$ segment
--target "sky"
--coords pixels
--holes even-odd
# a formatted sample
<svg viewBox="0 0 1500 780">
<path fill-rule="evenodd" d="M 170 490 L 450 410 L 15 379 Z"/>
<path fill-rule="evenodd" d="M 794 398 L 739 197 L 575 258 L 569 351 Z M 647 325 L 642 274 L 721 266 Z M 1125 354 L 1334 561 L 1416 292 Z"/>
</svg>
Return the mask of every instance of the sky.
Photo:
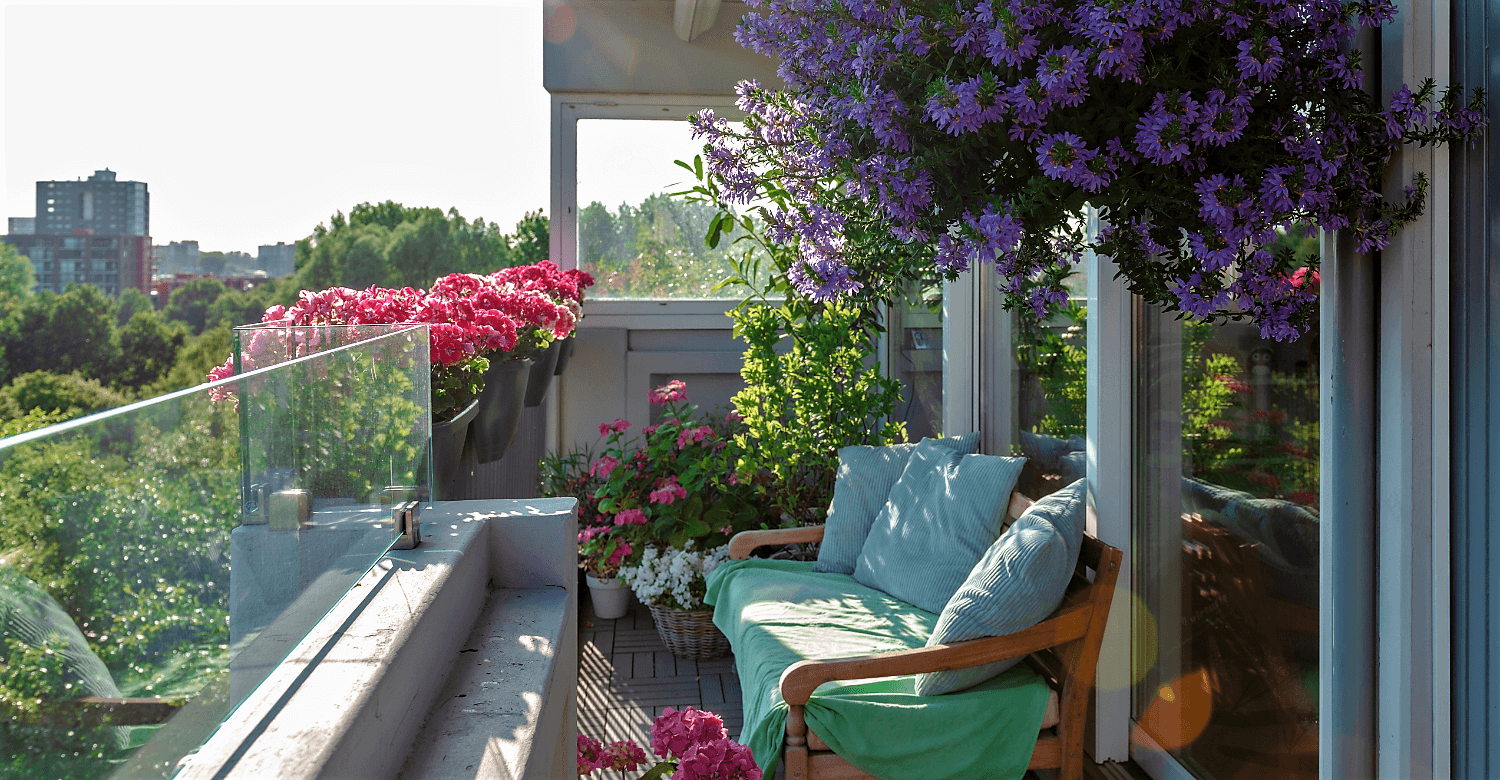
<svg viewBox="0 0 1500 780">
<path fill-rule="evenodd" d="M 231 5 L 199 0 L 168 5 L 6 3 L 3 16 L 3 189 L 0 216 L 35 216 L 35 181 L 80 179 L 108 166 L 120 179 L 147 182 L 151 198 L 150 231 L 156 244 L 196 239 L 203 250 L 255 252 L 258 245 L 301 239 L 333 214 L 365 201 L 395 200 L 409 206 L 455 207 L 470 220 L 481 216 L 509 231 L 526 211 L 549 210 L 550 108 L 542 82 L 542 0 L 502 0 L 459 6 L 369 4 L 301 5 Z M 650 129 L 580 135 L 580 200 L 619 205 L 683 180 L 670 160 L 694 153 L 683 126 Z"/>
</svg>

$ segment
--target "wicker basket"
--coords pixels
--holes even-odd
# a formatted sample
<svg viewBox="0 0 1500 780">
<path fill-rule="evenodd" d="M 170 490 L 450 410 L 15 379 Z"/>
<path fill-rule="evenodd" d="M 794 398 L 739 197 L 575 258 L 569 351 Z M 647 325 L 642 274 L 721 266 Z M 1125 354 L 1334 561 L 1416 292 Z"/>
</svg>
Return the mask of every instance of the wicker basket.
<svg viewBox="0 0 1500 780">
<path fill-rule="evenodd" d="M 673 656 L 703 660 L 726 656 L 731 650 L 728 640 L 712 622 L 712 612 L 705 610 L 680 610 L 648 605 L 661 638 Z"/>
</svg>

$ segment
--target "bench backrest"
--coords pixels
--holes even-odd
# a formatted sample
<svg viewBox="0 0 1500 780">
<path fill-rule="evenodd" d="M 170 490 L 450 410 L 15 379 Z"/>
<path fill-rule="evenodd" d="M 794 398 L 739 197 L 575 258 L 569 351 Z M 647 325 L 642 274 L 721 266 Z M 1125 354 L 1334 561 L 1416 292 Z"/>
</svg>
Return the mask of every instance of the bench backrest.
<svg viewBox="0 0 1500 780">
<path fill-rule="evenodd" d="M 1085 531 L 1076 568 L 1059 610 L 1085 603 L 1093 604 L 1087 632 L 1082 638 L 1030 656 L 1028 660 L 1059 692 L 1060 721 L 1057 730 L 1065 745 L 1064 752 L 1081 750 L 1088 717 L 1089 705 L 1108 618 L 1123 556 L 1122 551 L 1099 540 Z M 1007 511 L 1008 520 L 1018 519 L 1034 502 L 1020 493 L 1013 493 Z M 1098 527 L 1092 507 L 1087 510 L 1088 526 Z"/>
</svg>

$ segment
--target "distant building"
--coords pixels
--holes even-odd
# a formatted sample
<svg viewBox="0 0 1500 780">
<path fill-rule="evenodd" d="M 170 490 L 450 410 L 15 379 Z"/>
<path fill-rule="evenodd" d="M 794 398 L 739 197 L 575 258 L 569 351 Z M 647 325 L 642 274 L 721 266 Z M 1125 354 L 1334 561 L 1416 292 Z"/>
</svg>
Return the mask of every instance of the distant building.
<svg viewBox="0 0 1500 780">
<path fill-rule="evenodd" d="M 125 288 L 132 287 L 145 292 L 150 289 L 151 269 L 151 245 L 148 237 L 80 235 L 11 234 L 2 238 L 31 260 L 39 290 L 64 291 L 69 283 L 93 284 L 111 296 L 118 296 Z"/>
<path fill-rule="evenodd" d="M 295 270 L 295 243 L 289 244 L 282 242 L 272 245 L 262 245 L 258 247 L 257 266 L 266 272 L 269 277 L 278 278 L 291 275 Z"/>
<path fill-rule="evenodd" d="M 9 218 L 9 234 L 1 238 L 31 260 L 39 289 L 60 292 L 73 283 L 96 285 L 109 295 L 117 295 L 130 286 L 147 293 L 150 288 L 154 254 L 149 235 L 149 196 L 145 182 L 118 181 L 114 172 L 106 168 L 96 172 L 86 180 L 36 182 L 36 217 Z"/>
<path fill-rule="evenodd" d="M 68 181 L 44 181 L 36 183 L 36 230 L 37 234 L 66 235 L 82 230 L 91 231 L 95 235 L 144 237 L 149 235 L 149 196 L 145 182 L 117 181 L 115 172 L 105 169 L 96 172 L 86 180 Z"/>
<path fill-rule="evenodd" d="M 199 263 L 200 248 L 198 241 L 181 241 L 153 247 L 156 259 L 157 273 L 161 275 L 194 274 L 200 272 Z"/>
</svg>

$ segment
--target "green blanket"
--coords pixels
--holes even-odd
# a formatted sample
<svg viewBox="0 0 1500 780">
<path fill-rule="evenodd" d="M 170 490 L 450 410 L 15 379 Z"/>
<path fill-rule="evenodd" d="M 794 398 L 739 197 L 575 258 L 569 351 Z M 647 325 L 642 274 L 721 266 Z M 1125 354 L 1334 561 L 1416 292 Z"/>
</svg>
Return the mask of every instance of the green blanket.
<svg viewBox="0 0 1500 780">
<path fill-rule="evenodd" d="M 787 706 L 779 694 L 779 680 L 786 667 L 807 658 L 829 659 L 924 646 L 938 616 L 856 583 L 849 575 L 811 572 L 811 563 L 760 560 L 725 563 L 709 575 L 706 602 L 715 606 L 714 621 L 732 643 L 743 693 L 744 729 L 738 740 L 751 748 L 766 777 L 771 777 L 784 746 Z M 1021 778 L 1028 764 L 1044 713 L 1048 691 L 1040 676 L 1023 664 L 985 683 L 962 692 L 932 697 L 916 696 L 913 676 L 825 684 L 811 697 L 804 711 L 807 724 L 838 754 L 864 772 L 888 780 L 938 780 L 942 778 Z"/>
</svg>

